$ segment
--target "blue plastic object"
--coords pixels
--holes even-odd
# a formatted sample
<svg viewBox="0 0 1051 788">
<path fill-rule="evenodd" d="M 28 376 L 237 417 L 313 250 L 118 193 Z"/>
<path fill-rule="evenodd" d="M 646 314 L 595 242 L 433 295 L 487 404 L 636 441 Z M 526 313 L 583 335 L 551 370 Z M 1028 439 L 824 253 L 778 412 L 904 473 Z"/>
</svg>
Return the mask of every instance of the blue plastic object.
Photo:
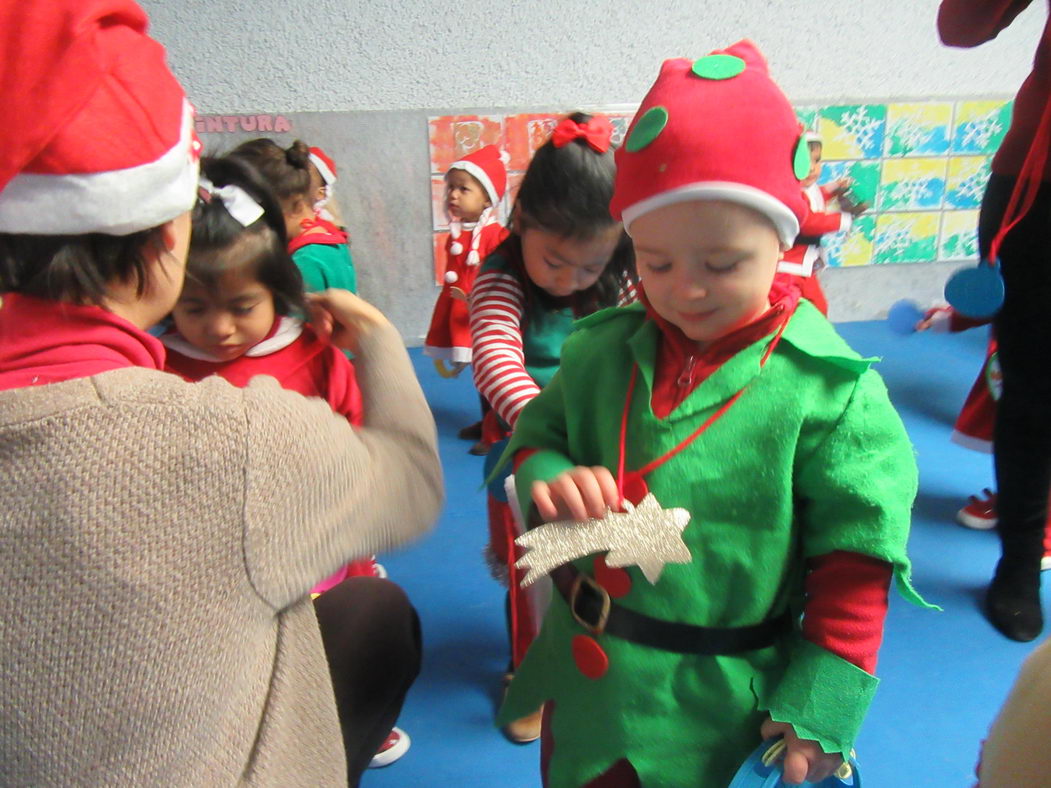
<svg viewBox="0 0 1051 788">
<path fill-rule="evenodd" d="M 509 443 L 509 439 L 504 439 L 491 446 L 483 464 L 483 479 L 488 479 L 495 469 Z M 497 477 L 488 484 L 488 491 L 498 502 L 509 503 L 505 487 L 505 481 L 512 471 L 512 463 L 508 462 Z"/>
<path fill-rule="evenodd" d="M 903 299 L 894 303 L 888 311 L 887 322 L 890 328 L 896 333 L 906 335 L 916 332 L 916 326 L 924 317 L 924 312 L 914 301 Z"/>
<path fill-rule="evenodd" d="M 764 742 L 746 759 L 727 788 L 797 788 L 788 785 L 782 781 L 782 763 L 780 757 L 767 766 L 763 762 L 763 757 L 772 747 L 776 746 L 780 739 L 771 739 Z M 856 761 L 852 757 L 849 761 L 853 775 L 845 780 L 833 775 L 818 783 L 805 782 L 800 784 L 799 788 L 861 788 L 860 773 Z"/>
<path fill-rule="evenodd" d="M 998 259 L 993 265 L 983 261 L 975 268 L 965 268 L 953 274 L 947 282 L 944 290 L 945 298 L 956 311 L 971 318 L 982 319 L 993 317 L 1002 307 L 1004 299 L 1004 286 Z"/>
</svg>

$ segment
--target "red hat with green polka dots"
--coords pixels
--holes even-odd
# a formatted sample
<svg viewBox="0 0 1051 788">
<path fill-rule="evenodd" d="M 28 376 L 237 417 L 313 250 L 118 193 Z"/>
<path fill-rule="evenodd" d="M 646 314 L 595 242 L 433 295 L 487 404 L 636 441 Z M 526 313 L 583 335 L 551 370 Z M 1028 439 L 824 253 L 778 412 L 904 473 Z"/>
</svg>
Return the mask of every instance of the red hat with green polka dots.
<svg viewBox="0 0 1051 788">
<path fill-rule="evenodd" d="M 800 181 L 809 173 L 810 159 L 806 138 L 789 101 L 769 75 L 765 58 L 751 41 L 742 41 L 696 60 L 674 59 L 665 61 L 660 74 L 643 101 L 616 156 L 617 171 L 610 213 L 629 230 L 633 220 L 662 206 L 689 200 L 726 200 L 752 208 L 770 219 L 786 247 L 794 243 L 805 208 Z"/>
</svg>

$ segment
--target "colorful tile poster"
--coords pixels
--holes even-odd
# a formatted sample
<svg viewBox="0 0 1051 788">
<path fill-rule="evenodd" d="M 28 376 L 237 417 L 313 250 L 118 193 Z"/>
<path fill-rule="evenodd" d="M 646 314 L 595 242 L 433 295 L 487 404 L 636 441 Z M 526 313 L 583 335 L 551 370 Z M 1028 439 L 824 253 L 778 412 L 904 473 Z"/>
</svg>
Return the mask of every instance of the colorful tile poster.
<svg viewBox="0 0 1051 788">
<path fill-rule="evenodd" d="M 830 266 L 852 266 L 971 259 L 976 256 L 976 217 L 990 172 L 991 157 L 1001 143 L 1010 123 L 1012 107 L 1010 99 L 983 100 L 802 105 L 795 108 L 801 127 L 819 132 L 823 141 L 823 184 L 847 175 L 854 181 L 853 194 L 871 205 L 867 213 L 855 221 L 850 232 L 828 236 L 823 240 Z M 497 115 L 451 115 L 429 119 L 432 203 L 436 282 L 440 280 L 443 261 L 439 261 L 440 234 L 448 230 L 443 204 L 444 172 L 453 161 L 485 144 L 497 144 L 506 154 L 509 172 L 508 207 L 535 150 L 544 143 L 563 113 L 554 111 Z M 622 143 L 632 117 L 632 112 L 618 106 L 607 111 L 614 128 L 614 144 Z"/>
<path fill-rule="evenodd" d="M 887 131 L 884 147 L 884 154 L 889 157 L 900 156 L 920 156 L 943 155 L 948 151 L 953 108 L 952 103 L 925 103 L 891 104 L 887 106 Z"/>
</svg>

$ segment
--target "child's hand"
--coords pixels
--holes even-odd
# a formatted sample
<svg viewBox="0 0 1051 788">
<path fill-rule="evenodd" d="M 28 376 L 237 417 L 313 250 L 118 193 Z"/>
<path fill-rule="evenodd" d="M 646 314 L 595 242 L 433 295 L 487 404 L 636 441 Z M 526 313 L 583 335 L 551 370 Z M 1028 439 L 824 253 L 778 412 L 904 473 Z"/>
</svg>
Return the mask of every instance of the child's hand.
<svg viewBox="0 0 1051 788">
<path fill-rule="evenodd" d="M 598 518 L 604 516 L 607 507 L 617 508 L 621 502 L 616 483 L 610 471 L 602 466 L 589 467 L 578 466 L 557 476 L 549 482 L 535 481 L 531 489 L 532 498 L 543 521 L 568 520 L 584 520 L 590 517 Z"/>
<path fill-rule="evenodd" d="M 761 734 L 764 740 L 783 735 L 786 748 L 783 765 L 783 781 L 790 785 L 797 785 L 805 781 L 818 782 L 827 778 L 844 762 L 840 754 L 829 754 L 824 752 L 816 741 L 799 738 L 791 724 L 776 722 L 769 718 L 761 725 Z"/>
<path fill-rule="evenodd" d="M 853 184 L 853 179 L 849 177 L 845 176 L 833 181 L 830 185 L 833 193 L 838 194 L 847 191 Z"/>
<path fill-rule="evenodd" d="M 349 291 L 337 289 L 328 289 L 322 292 L 307 294 L 307 302 L 311 312 L 311 321 L 318 333 L 329 338 L 332 343 L 338 347 L 356 353 L 360 352 L 360 339 L 375 329 L 391 325 L 386 317 L 375 307 Z"/>
<path fill-rule="evenodd" d="M 930 309 L 924 314 L 924 318 L 916 324 L 915 329 L 917 332 L 929 330 L 935 323 L 947 319 L 950 309 L 945 307 L 935 307 Z"/>
</svg>

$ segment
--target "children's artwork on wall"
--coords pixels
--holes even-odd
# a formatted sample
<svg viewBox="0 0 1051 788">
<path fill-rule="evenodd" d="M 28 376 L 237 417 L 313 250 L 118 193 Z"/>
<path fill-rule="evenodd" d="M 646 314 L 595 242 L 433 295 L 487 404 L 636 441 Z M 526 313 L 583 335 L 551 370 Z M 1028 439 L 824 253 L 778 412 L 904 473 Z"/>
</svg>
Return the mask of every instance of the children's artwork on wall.
<svg viewBox="0 0 1051 788">
<path fill-rule="evenodd" d="M 939 261 L 974 260 L 977 256 L 977 213 L 990 171 L 990 161 L 1009 127 L 1012 104 L 1010 100 L 965 100 L 805 107 L 796 111 L 804 124 L 824 137 L 822 183 L 847 175 L 854 180 L 854 194 L 873 205 L 872 211 L 856 220 L 850 233 L 833 236 L 826 241 L 829 263 L 833 266 L 848 266 Z"/>
<path fill-rule="evenodd" d="M 488 144 L 496 144 L 505 156 L 508 173 L 508 185 L 505 200 L 507 210 L 512 205 L 523 175 L 535 151 L 546 142 L 558 122 L 567 112 L 535 112 L 501 115 L 454 115 L 428 118 L 431 171 L 431 192 L 434 240 L 434 279 L 436 286 L 442 285 L 445 268 L 445 239 L 448 232 L 448 220 L 444 206 L 444 175 L 452 163 Z M 587 109 L 582 111 L 597 112 L 608 116 L 614 128 L 613 143 L 618 146 L 623 139 L 634 113 L 633 107 L 618 106 L 604 109 Z"/>
<path fill-rule="evenodd" d="M 853 181 L 853 195 L 871 205 L 870 211 L 856 220 L 850 232 L 825 237 L 828 262 L 833 267 L 975 259 L 977 252 L 977 213 L 990 171 L 990 162 L 1009 126 L 1013 102 L 1003 99 L 826 105 L 802 104 L 795 109 L 802 125 L 822 136 L 824 165 L 820 183 L 827 183 L 848 175 Z M 435 241 L 435 282 L 440 283 L 444 267 L 444 234 L 448 230 L 443 205 L 444 173 L 454 160 L 486 144 L 496 144 L 508 155 L 509 206 L 533 152 L 545 141 L 563 112 L 485 115 L 455 115 L 430 118 L 431 183 Z M 613 144 L 621 144 L 634 113 L 630 107 L 595 109 L 609 116 L 614 127 Z"/>
</svg>

